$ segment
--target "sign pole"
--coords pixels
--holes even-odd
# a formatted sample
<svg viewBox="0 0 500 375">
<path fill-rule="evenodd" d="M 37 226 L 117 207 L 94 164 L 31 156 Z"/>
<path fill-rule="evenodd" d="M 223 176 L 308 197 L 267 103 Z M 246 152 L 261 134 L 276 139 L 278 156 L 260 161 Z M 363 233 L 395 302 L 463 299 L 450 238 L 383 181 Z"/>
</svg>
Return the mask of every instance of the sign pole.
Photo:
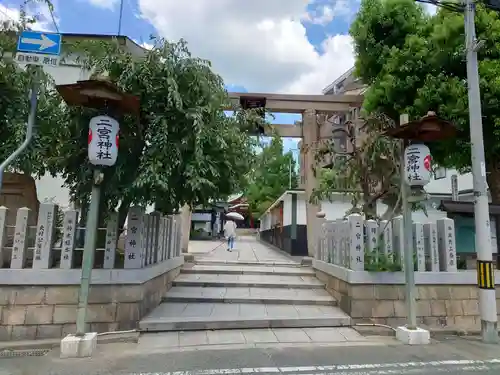
<svg viewBox="0 0 500 375">
<path fill-rule="evenodd" d="M 93 180 L 90 205 L 86 223 L 85 237 L 82 266 L 81 281 L 79 292 L 76 326 L 76 336 L 85 336 L 86 330 L 86 315 L 88 303 L 88 299 L 91 281 L 91 276 L 94 260 L 94 252 L 97 236 L 97 231 L 99 215 L 100 195 L 100 184 L 102 181 L 102 174 L 99 169 L 95 169 L 93 173 Z"/>
<path fill-rule="evenodd" d="M 413 233 L 411 208 L 408 201 L 409 195 L 409 187 L 406 181 L 405 174 L 406 176 L 405 159 L 404 155 L 405 151 L 406 143 L 403 139 L 401 142 L 401 165 L 400 169 L 401 177 L 401 191 L 403 222 L 403 241 L 404 248 L 402 252 L 404 259 L 405 291 L 405 297 L 407 308 L 407 328 L 414 331 L 417 327 L 416 308 L 416 290 L 414 274 L 413 249 Z M 400 127 L 408 122 L 408 114 L 404 114 L 400 116 Z"/>
<path fill-rule="evenodd" d="M 3 173 L 6 167 L 18 157 L 27 147 L 31 141 L 33 135 L 33 131 L 35 123 L 37 107 L 38 98 L 39 82 L 39 68 L 35 66 L 34 71 L 34 76 L 31 90 L 30 99 L 30 110 L 26 130 L 26 136 L 24 142 L 20 145 L 18 149 L 13 152 L 5 161 L 0 164 L 0 192 L 1 194 L 3 179 Z"/>
<path fill-rule="evenodd" d="M 477 41 L 475 33 L 475 4 L 473 0 L 466 0 L 464 13 L 465 17 L 466 50 L 470 132 L 471 146 L 472 168 L 475 201 L 474 210 L 476 236 L 475 243 L 477 254 L 477 263 L 479 298 L 479 308 L 480 312 L 482 341 L 486 343 L 498 343 L 495 279 L 492 256 L 489 209 L 489 200 L 487 190 L 486 172 L 482 121 L 477 53 Z"/>
</svg>

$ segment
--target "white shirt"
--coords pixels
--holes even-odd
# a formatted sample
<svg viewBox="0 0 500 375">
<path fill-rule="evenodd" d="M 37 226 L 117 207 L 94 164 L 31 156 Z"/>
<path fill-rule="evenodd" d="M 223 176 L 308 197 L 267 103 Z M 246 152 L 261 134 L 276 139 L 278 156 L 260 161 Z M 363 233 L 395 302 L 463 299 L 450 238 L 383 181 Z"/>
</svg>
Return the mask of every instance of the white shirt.
<svg viewBox="0 0 500 375">
<path fill-rule="evenodd" d="M 235 222 L 230 220 L 225 223 L 224 228 L 225 236 L 228 237 L 235 237 L 236 235 L 236 230 L 237 226 Z"/>
</svg>

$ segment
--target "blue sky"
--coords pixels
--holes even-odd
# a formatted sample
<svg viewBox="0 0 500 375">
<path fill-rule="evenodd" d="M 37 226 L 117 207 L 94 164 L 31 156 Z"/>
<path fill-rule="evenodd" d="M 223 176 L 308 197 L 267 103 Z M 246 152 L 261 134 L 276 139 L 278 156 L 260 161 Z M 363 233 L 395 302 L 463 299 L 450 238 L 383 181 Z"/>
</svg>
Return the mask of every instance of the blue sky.
<svg viewBox="0 0 500 375">
<path fill-rule="evenodd" d="M 276 3 L 277 9 L 271 9 L 268 3 L 257 0 L 247 3 L 243 0 L 230 0 L 231 6 L 224 0 L 192 0 L 190 6 L 181 7 L 178 0 L 123 0 L 121 33 L 140 43 L 147 43 L 151 35 L 175 39 L 179 36 L 185 37 L 189 44 L 194 40 L 192 52 L 203 54 L 214 62 L 214 66 L 218 66 L 229 90 L 244 92 L 250 91 L 273 92 L 281 91 L 320 94 L 322 89 L 352 65 L 352 55 L 339 62 L 336 57 L 344 54 L 340 36 L 344 44 L 349 25 L 355 13 L 359 0 L 312 0 L 308 2 L 303 0 L 267 0 Z M 120 14 L 120 0 L 53 0 L 57 25 L 60 32 L 67 33 L 118 34 Z M 226 53 L 222 50 L 212 59 L 211 51 L 222 43 L 215 43 L 208 52 L 199 46 L 198 39 L 204 44 L 203 34 L 212 35 L 211 41 L 216 40 L 220 25 L 208 22 L 204 23 L 208 17 L 218 17 L 222 20 L 215 23 L 228 22 L 232 18 L 241 19 L 240 28 L 248 27 L 249 33 L 267 28 L 263 34 L 262 49 L 268 51 L 262 55 L 266 62 L 259 67 L 249 61 L 259 53 L 258 38 L 251 44 L 229 37 L 227 50 L 237 50 L 238 44 L 247 43 L 247 49 L 244 53 L 241 62 L 236 62 L 239 53 Z M 12 10 L 18 9 L 23 0 L 0 0 L 0 17 L 15 16 Z M 232 65 L 241 65 L 243 69 L 257 73 L 271 71 L 273 75 L 263 76 L 260 82 L 245 76 L 240 77 Z M 185 21 L 172 31 L 168 28 L 174 19 L 168 17 L 174 12 L 178 13 L 178 20 L 183 17 L 194 22 L 185 31 L 179 32 Z M 46 8 L 30 9 L 40 14 L 40 24 L 43 29 L 55 30 Z M 300 119 L 300 115 L 275 114 L 274 123 L 291 124 Z M 297 140 L 285 139 L 285 149 L 297 149 Z M 227 16 L 210 12 L 210 8 L 227 9 Z M 283 45 L 282 58 L 277 52 L 275 62 L 272 49 L 280 50 Z M 185 10 L 193 5 L 199 6 L 192 14 Z M 281 81 L 272 82 L 272 77 L 280 77 Z M 290 69 L 290 76 L 286 75 L 286 69 Z M 277 37 L 273 42 L 273 32 Z M 248 50 L 254 50 L 252 56 Z"/>
</svg>

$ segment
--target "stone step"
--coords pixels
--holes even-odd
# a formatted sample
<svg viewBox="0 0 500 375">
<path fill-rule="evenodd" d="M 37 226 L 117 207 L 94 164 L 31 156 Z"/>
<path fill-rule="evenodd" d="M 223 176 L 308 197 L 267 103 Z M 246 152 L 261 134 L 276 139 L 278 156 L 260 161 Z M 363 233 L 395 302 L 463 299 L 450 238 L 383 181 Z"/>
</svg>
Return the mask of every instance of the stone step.
<svg viewBox="0 0 500 375">
<path fill-rule="evenodd" d="M 302 276 L 315 276 L 315 273 L 312 268 L 300 267 L 293 267 L 275 266 L 271 267 L 267 266 L 246 266 L 224 265 L 195 265 L 189 266 L 185 266 L 181 269 L 181 273 L 213 274 L 235 274 L 258 275 L 279 275 Z"/>
<path fill-rule="evenodd" d="M 317 289 L 311 290 L 288 288 L 240 288 L 232 287 L 228 288 L 224 287 L 187 287 L 177 286 L 172 288 L 164 295 L 163 302 L 214 303 L 221 303 L 236 304 L 240 303 L 263 304 L 267 303 L 295 305 L 327 305 L 331 306 L 336 305 L 335 299 L 325 290 Z"/>
<path fill-rule="evenodd" d="M 335 327 L 351 325 L 351 318 L 335 306 L 301 305 L 253 304 L 198 303 L 180 303 L 170 302 L 161 304 L 148 315 L 139 322 L 139 329 L 143 331 L 171 331 L 236 329 L 259 328 L 276 328 Z"/>
<path fill-rule="evenodd" d="M 173 282 L 173 286 L 211 287 L 233 287 L 240 288 L 251 287 L 274 288 L 316 289 L 324 289 L 324 284 L 319 281 L 315 278 L 311 276 L 293 276 L 271 275 L 242 275 L 230 274 L 226 275 L 200 274 L 181 274 Z"/>
<path fill-rule="evenodd" d="M 194 263 L 198 265 L 225 265 L 248 266 L 253 266 L 272 267 L 276 266 L 293 267 L 301 267 L 301 264 L 292 261 L 288 262 L 282 261 L 268 261 L 264 260 L 262 261 L 240 260 L 227 260 L 195 259 Z"/>
</svg>

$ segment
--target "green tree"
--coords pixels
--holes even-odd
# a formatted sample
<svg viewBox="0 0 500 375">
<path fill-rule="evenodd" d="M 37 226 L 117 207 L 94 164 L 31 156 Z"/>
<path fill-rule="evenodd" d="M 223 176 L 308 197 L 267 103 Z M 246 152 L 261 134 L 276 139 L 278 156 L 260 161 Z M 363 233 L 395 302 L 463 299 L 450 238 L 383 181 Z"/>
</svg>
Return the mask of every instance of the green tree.
<svg viewBox="0 0 500 375">
<path fill-rule="evenodd" d="M 256 156 L 254 165 L 248 175 L 247 188 L 245 194 L 248 200 L 251 210 L 259 216 L 278 198 L 290 187 L 290 175 L 291 177 L 291 189 L 297 188 L 297 179 L 296 164 L 291 151 L 284 153 L 283 142 L 279 136 L 274 135 L 269 143 L 263 143 L 261 152 Z"/>
<path fill-rule="evenodd" d="M 206 204 L 213 199 L 222 198 L 240 189 L 253 158 L 253 141 L 246 130 L 255 120 L 251 113 L 238 113 L 230 118 L 222 111 L 228 99 L 222 79 L 212 71 L 209 62 L 191 56 L 184 41 L 169 43 L 164 40 L 155 40 L 155 47 L 141 57 L 133 56 L 116 43 L 82 42 L 68 47 L 68 52 L 78 51 L 82 56 L 81 63 L 97 77 L 103 73 L 122 90 L 137 97 L 140 102 L 140 113 L 137 118 L 128 115 L 120 116 L 120 148 L 116 166 L 104 169 L 104 180 L 102 184 L 102 212 L 118 206 L 119 219 L 122 224 L 131 204 L 155 204 L 157 209 L 164 213 L 173 213 L 183 204 Z M 47 164 L 53 174 L 61 173 L 74 201 L 82 208 L 87 207 L 91 188 L 92 169 L 87 160 L 87 136 L 89 119 L 97 114 L 95 110 L 79 108 L 67 108 L 65 116 L 58 121 L 65 124 L 54 129 L 54 141 L 48 145 L 50 152 L 47 159 Z"/>
<path fill-rule="evenodd" d="M 383 115 L 369 117 L 363 121 L 357 120 L 355 124 L 351 122 L 347 122 L 345 127 L 334 128 L 334 138 L 324 143 L 319 149 L 316 156 L 318 161 L 328 156 L 333 159 L 330 168 L 322 168 L 319 173 L 319 187 L 313 191 L 313 198 L 324 199 L 331 199 L 332 193 L 337 192 L 343 193 L 351 198 L 352 208 L 348 213 L 363 213 L 367 219 L 377 218 L 377 201 L 382 200 L 388 207 L 387 213 L 382 214 L 384 218 L 400 212 L 401 208 L 400 199 L 398 199 L 400 188 L 399 183 L 400 169 L 400 143 L 383 135 L 384 129 L 391 125 L 391 120 Z M 335 137 L 340 133 L 347 139 L 347 147 L 342 151 L 335 142 Z"/>
<path fill-rule="evenodd" d="M 367 112 L 379 112 L 388 114 L 396 122 L 400 113 L 409 113 L 413 118 L 417 118 L 432 110 L 442 117 L 455 123 L 458 129 L 457 137 L 451 140 L 429 144 L 436 163 L 445 167 L 454 167 L 465 173 L 470 169 L 470 143 L 464 37 L 463 15 L 446 9 L 441 9 L 433 16 L 426 14 L 420 5 L 411 0 L 363 0 L 357 18 L 351 28 L 356 54 L 356 73 L 369 87 L 365 97 L 364 107 Z M 477 38 L 485 42 L 478 54 L 486 161 L 487 179 L 493 202 L 500 203 L 500 108 L 499 104 L 500 84 L 500 14 L 478 4 L 476 19 Z"/>
<path fill-rule="evenodd" d="M 25 11 L 25 7 L 32 2 L 26 1 L 20 8 L 20 21 L 8 20 L 0 24 L 0 145 L 0 163 L 5 160 L 24 142 L 26 135 L 26 125 L 30 108 L 29 95 L 33 83 L 34 75 L 37 74 L 40 85 L 34 135 L 30 144 L 24 152 L 8 167 L 7 171 L 16 171 L 38 176 L 44 174 L 46 170 L 45 156 L 44 152 L 48 150 L 44 145 L 55 142 L 51 138 L 52 128 L 57 125 L 63 111 L 59 94 L 53 88 L 51 77 L 41 71 L 37 71 L 31 67 L 27 69 L 19 65 L 14 59 L 13 54 L 16 48 L 17 36 L 20 31 L 31 27 L 37 20 L 33 17 L 29 17 Z"/>
</svg>

